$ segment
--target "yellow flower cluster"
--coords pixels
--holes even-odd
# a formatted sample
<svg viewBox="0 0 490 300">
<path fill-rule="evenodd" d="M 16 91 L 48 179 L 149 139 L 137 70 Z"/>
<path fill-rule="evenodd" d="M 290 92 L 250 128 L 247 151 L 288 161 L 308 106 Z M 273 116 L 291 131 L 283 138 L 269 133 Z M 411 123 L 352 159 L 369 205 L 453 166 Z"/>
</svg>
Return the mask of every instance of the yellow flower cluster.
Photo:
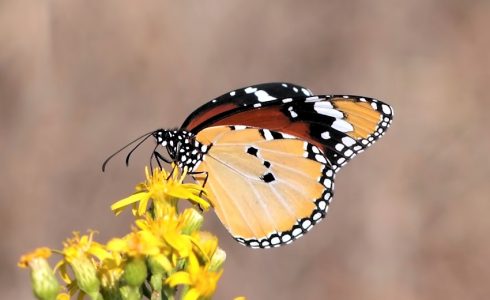
<svg viewBox="0 0 490 300">
<path fill-rule="evenodd" d="M 112 205 L 111 209 L 118 215 L 126 207 L 131 206 L 136 219 L 132 232 L 120 238 L 113 238 L 106 245 L 93 241 L 94 231 L 84 235 L 75 232 L 73 237 L 64 242 L 62 250 L 51 250 L 47 248 L 40 248 L 21 257 L 19 266 L 30 268 L 34 294 L 39 299 L 51 299 L 64 300 L 76 295 L 82 300 L 86 295 L 91 299 L 114 299 L 121 300 L 144 299 L 177 299 L 177 296 L 185 300 L 209 299 L 215 291 L 217 283 L 222 273 L 222 266 L 226 257 L 225 252 L 219 248 L 217 238 L 208 232 L 199 231 L 204 220 L 202 216 L 195 208 L 187 208 L 180 213 L 178 209 L 178 200 L 185 199 L 205 210 L 209 208 L 209 203 L 200 196 L 206 193 L 200 185 L 183 183 L 186 173 L 180 174 L 175 166 L 170 175 L 164 170 L 156 169 L 151 173 L 146 168 L 146 181 L 136 186 L 136 193 Z M 47 261 L 52 253 L 60 254 L 60 259 L 53 271 Z M 61 289 L 56 274 L 64 281 L 65 287 Z"/>
</svg>

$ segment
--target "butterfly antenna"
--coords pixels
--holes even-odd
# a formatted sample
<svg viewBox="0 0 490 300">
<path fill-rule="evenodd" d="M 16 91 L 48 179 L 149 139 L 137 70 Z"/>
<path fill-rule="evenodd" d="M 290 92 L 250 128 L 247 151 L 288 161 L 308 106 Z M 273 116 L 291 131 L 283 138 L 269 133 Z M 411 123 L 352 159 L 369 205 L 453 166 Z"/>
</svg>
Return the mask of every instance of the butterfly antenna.
<svg viewBox="0 0 490 300">
<path fill-rule="evenodd" d="M 154 157 L 157 162 L 161 170 L 161 166 L 157 158 L 156 157 L 155 153 L 156 151 L 157 146 L 158 148 L 158 143 L 153 150 L 151 156 L 150 155 L 150 160 L 149 162 L 151 171 L 153 172 L 153 167 L 152 162 Z"/>
<path fill-rule="evenodd" d="M 136 145 L 128 154 L 126 157 L 125 162 L 127 167 L 129 165 L 129 161 L 130 157 L 135 150 L 144 142 L 151 136 L 151 133 L 150 133 L 139 142 Z M 157 145 L 158 147 L 158 144 Z"/>
<path fill-rule="evenodd" d="M 137 142 L 141 139 L 143 138 L 143 140 L 138 143 L 135 148 L 132 149 L 130 153 L 126 159 L 126 165 L 128 165 L 129 157 L 130 154 L 143 142 L 149 137 L 150 137 L 153 132 L 155 132 L 156 131 L 152 131 L 147 133 L 146 133 L 132 141 L 127 144 L 120 149 L 118 150 L 107 158 L 102 165 L 102 170 L 104 173 L 107 164 L 112 158 L 124 150 L 131 145 Z"/>
</svg>

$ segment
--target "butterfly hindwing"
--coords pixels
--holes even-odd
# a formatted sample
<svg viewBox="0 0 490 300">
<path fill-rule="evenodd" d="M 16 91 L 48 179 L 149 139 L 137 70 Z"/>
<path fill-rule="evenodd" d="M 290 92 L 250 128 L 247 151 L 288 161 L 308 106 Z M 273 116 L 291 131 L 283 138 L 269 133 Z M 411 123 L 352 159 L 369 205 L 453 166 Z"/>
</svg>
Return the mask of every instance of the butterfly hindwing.
<svg viewBox="0 0 490 300">
<path fill-rule="evenodd" d="M 326 162 L 321 149 L 305 141 L 284 133 L 246 126 L 217 126 L 207 128 L 198 133 L 196 140 L 210 147 L 195 171 L 207 174 L 206 188 L 218 217 L 229 231 L 240 243 L 253 247 L 267 248 L 290 242 L 301 236 L 324 217 L 333 192 L 334 172 Z M 196 179 L 203 184 L 204 175 L 197 175 Z"/>
</svg>

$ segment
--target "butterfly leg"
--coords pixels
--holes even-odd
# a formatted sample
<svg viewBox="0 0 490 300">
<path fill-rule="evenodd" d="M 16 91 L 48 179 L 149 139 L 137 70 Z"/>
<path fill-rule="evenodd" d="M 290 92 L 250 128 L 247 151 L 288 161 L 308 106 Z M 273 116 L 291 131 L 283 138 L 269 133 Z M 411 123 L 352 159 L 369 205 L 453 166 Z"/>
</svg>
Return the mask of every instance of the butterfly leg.
<svg viewBox="0 0 490 300">
<path fill-rule="evenodd" d="M 155 152 L 154 150 L 153 155 L 155 158 L 160 169 L 162 169 L 162 166 L 161 161 L 162 161 L 168 164 L 172 163 L 172 161 L 164 157 L 163 155 L 156 151 Z"/>
<path fill-rule="evenodd" d="M 202 188 L 204 188 L 206 184 L 208 179 L 209 173 L 205 171 L 200 171 L 202 172 L 189 172 L 188 174 L 193 176 L 195 175 L 199 175 L 204 174 L 205 176 L 205 177 L 203 181 Z M 199 194 L 199 197 L 202 197 L 203 192 L 202 190 Z M 200 205 L 199 207 L 202 212 L 203 210 L 201 206 Z"/>
</svg>

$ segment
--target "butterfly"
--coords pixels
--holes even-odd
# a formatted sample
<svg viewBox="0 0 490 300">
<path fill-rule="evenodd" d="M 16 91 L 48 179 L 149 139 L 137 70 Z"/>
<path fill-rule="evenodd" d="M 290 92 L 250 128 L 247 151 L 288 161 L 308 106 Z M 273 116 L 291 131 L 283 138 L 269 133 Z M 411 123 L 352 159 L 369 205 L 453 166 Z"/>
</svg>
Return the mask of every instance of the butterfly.
<svg viewBox="0 0 490 300">
<path fill-rule="evenodd" d="M 166 148 L 170 159 L 166 158 L 155 150 L 153 154 L 157 161 L 174 162 L 182 169 L 186 168 L 201 185 L 205 186 L 210 201 L 220 221 L 239 243 L 254 248 L 268 248 L 290 243 L 303 235 L 325 217 L 333 195 L 335 174 L 355 156 L 363 151 L 383 135 L 392 122 L 393 108 L 382 101 L 366 97 L 346 95 L 315 95 L 307 88 L 289 83 L 264 83 L 231 91 L 206 103 L 191 113 L 178 129 L 158 129 L 140 137 L 138 145 L 151 135 L 160 147 Z"/>
</svg>

